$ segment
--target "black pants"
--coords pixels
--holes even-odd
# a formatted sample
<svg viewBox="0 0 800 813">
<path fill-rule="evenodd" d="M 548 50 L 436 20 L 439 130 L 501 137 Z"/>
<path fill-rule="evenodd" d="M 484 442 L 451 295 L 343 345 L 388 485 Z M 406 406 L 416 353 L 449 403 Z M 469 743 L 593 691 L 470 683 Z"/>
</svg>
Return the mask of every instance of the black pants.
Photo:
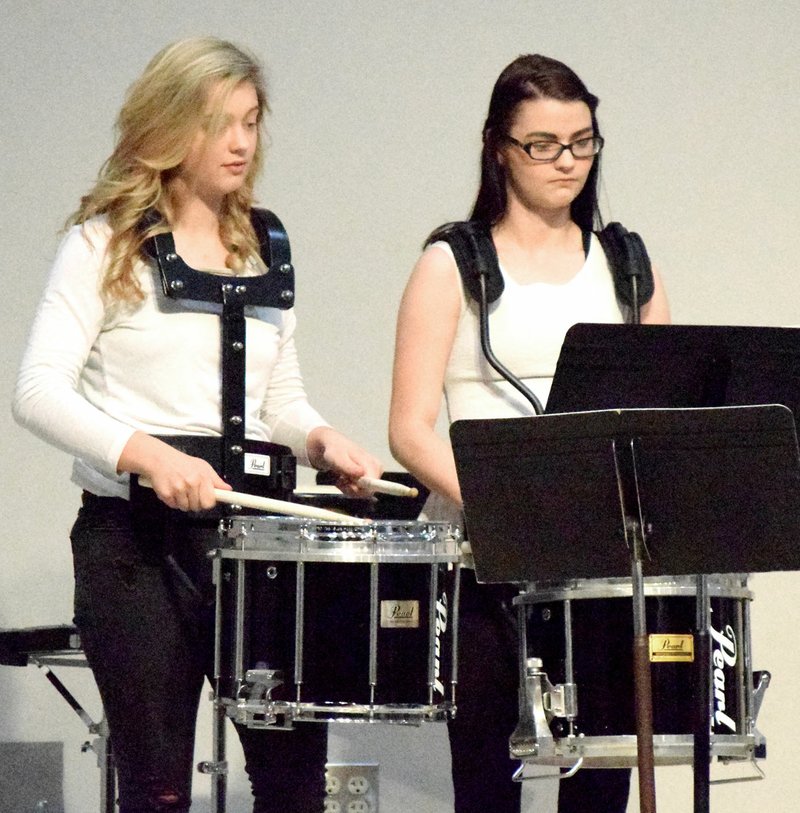
<svg viewBox="0 0 800 813">
<path fill-rule="evenodd" d="M 71 534 L 75 576 L 75 622 L 102 698 L 117 763 L 120 813 L 184 813 L 190 807 L 195 721 L 205 676 L 212 676 L 214 611 L 210 561 L 205 554 L 217 541 L 213 525 L 189 522 L 181 513 L 162 510 L 153 513 L 151 528 L 143 527 L 138 514 L 136 533 L 130 505 L 126 500 L 86 495 Z M 254 797 L 254 813 L 304 813 L 321 809 L 324 796 L 324 769 L 327 747 L 327 725 L 301 722 L 291 731 L 255 730 L 237 726 Z"/>
<path fill-rule="evenodd" d="M 473 570 L 463 569 L 459 614 L 457 710 L 455 718 L 448 723 L 456 813 L 520 813 L 521 787 L 511 779 L 518 764 L 509 757 L 509 739 L 517 723 L 519 676 L 516 623 L 511 601 L 517 591 L 507 585 L 477 585 Z"/>
<path fill-rule="evenodd" d="M 476 583 L 473 570 L 463 569 L 462 574 L 459 634 L 457 715 L 448 725 L 456 813 L 520 813 L 521 786 L 510 779 L 520 762 L 509 758 L 509 741 L 518 721 L 518 694 L 520 677 L 517 618 L 512 602 L 517 590 L 507 585 L 484 585 Z M 631 771 L 626 769 L 586 769 L 559 783 L 558 813 L 626 813 Z"/>
<path fill-rule="evenodd" d="M 562 780 L 559 784 L 558 813 L 625 813 L 628 802 L 631 770 L 618 769 L 581 769 L 571 778 Z"/>
</svg>

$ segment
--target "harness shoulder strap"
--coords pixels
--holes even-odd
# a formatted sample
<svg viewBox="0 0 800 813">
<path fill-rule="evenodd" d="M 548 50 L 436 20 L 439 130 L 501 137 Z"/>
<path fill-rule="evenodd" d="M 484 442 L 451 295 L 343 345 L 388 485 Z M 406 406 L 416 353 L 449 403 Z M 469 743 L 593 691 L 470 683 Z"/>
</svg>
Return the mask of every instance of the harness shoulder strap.
<svg viewBox="0 0 800 813">
<path fill-rule="evenodd" d="M 596 232 L 608 261 L 614 282 L 616 293 L 619 300 L 629 307 L 634 306 L 631 284 L 631 277 L 637 277 L 638 305 L 640 307 L 650 300 L 654 291 L 653 273 L 649 257 L 643 241 L 637 233 L 630 232 L 617 222 L 611 222 L 603 230 Z"/>
<path fill-rule="evenodd" d="M 478 301 L 480 297 L 480 277 L 484 276 L 486 280 L 487 300 L 490 304 L 498 299 L 503 292 L 504 284 L 495 247 L 488 228 L 484 225 L 473 221 L 458 221 L 446 225 L 434 232 L 429 242 L 440 240 L 448 242 L 451 247 L 465 288 L 472 298 Z M 596 233 L 608 260 L 618 298 L 629 307 L 633 307 L 631 277 L 637 277 L 638 305 L 642 306 L 651 299 L 654 289 L 653 275 L 648 253 L 642 240 L 638 234 L 626 230 L 620 223 L 612 222 Z"/>
<path fill-rule="evenodd" d="M 259 252 L 270 273 L 258 276 L 242 277 L 235 286 L 237 299 L 243 305 L 268 306 L 286 310 L 293 306 L 295 300 L 294 287 L 294 274 L 288 237 L 278 217 L 268 210 L 252 208 L 251 221 L 259 243 Z M 225 297 L 225 289 L 231 285 L 230 277 L 195 270 L 188 266 L 176 252 L 172 232 L 166 231 L 147 238 L 143 250 L 157 262 L 161 275 L 165 295 L 208 302 L 222 303 Z M 146 230 L 159 222 L 159 215 L 152 211 L 145 214 L 140 223 L 140 229 Z"/>
<path fill-rule="evenodd" d="M 488 228 L 484 225 L 473 221 L 458 221 L 443 226 L 434 233 L 429 242 L 440 240 L 448 242 L 452 249 L 464 287 L 473 299 L 479 302 L 481 297 L 480 276 L 485 277 L 487 302 L 491 303 L 498 299 L 503 292 L 504 284 L 495 247 Z"/>
<path fill-rule="evenodd" d="M 253 207 L 250 211 L 250 219 L 260 245 L 260 252 L 262 259 L 269 269 L 287 273 L 291 270 L 291 252 L 288 236 L 280 219 L 271 210 Z"/>
</svg>

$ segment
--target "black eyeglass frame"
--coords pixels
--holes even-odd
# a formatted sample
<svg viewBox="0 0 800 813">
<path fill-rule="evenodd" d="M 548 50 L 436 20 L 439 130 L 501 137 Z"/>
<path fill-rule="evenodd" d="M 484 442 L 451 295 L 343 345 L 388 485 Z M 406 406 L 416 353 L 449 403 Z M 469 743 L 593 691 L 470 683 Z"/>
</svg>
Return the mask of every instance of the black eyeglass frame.
<svg viewBox="0 0 800 813">
<path fill-rule="evenodd" d="M 506 135 L 506 140 L 523 150 L 528 156 L 532 160 L 538 163 L 551 163 L 557 161 L 561 156 L 565 150 L 569 150 L 572 156 L 576 160 L 587 160 L 596 156 L 602 151 L 605 142 L 603 137 L 598 135 L 584 137 L 566 144 L 556 141 L 551 141 L 544 139 L 523 143 L 509 135 Z M 530 151 L 533 144 L 544 143 L 558 145 L 560 148 L 556 154 L 551 157 L 543 158 L 533 156 Z M 594 152 L 586 156 L 581 156 L 575 155 L 573 148 L 575 144 L 585 141 L 590 141 L 594 142 Z"/>
</svg>

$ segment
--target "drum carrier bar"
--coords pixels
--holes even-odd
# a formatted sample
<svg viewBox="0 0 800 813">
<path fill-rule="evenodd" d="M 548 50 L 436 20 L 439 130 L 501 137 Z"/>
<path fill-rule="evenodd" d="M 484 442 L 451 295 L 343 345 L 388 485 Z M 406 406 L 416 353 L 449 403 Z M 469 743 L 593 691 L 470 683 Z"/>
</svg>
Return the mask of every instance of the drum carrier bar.
<svg viewBox="0 0 800 813">
<path fill-rule="evenodd" d="M 245 307 L 270 307 L 286 310 L 295 304 L 294 274 L 288 237 L 282 223 L 274 213 L 266 209 L 252 208 L 251 221 L 259 241 L 261 256 L 268 273 L 254 276 L 234 277 L 199 271 L 186 264 L 176 251 L 172 232 L 159 233 L 148 239 L 146 249 L 158 264 L 164 293 L 169 298 L 221 304 L 221 393 L 222 477 L 238 491 L 244 491 L 244 454 L 247 446 L 245 418 L 246 330 Z M 270 454 L 273 470 L 270 477 L 272 489 L 281 493 L 292 492 L 295 482 L 294 459 L 287 454 L 274 448 Z M 151 211 L 142 223 L 146 226 L 153 223 L 158 216 Z M 231 506 L 224 510 L 231 514 Z"/>
</svg>

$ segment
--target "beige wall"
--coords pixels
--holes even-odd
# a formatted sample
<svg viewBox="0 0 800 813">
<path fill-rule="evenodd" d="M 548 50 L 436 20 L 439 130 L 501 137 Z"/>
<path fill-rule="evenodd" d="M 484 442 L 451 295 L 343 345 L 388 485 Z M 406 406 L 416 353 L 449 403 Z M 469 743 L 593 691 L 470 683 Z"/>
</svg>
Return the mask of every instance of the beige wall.
<svg viewBox="0 0 800 813">
<path fill-rule="evenodd" d="M 791 3 L 752 4 L 743 0 L 569 3 L 500 0 L 285 2 L 111 2 L 34 0 L 9 5 L 0 32 L 0 121 L 3 275 L 0 402 L 8 404 L 28 326 L 56 246 L 56 231 L 89 183 L 111 143 L 112 121 L 127 85 L 161 45 L 183 36 L 210 32 L 249 44 L 268 64 L 272 94 L 271 147 L 260 199 L 282 216 L 291 236 L 298 275 L 299 346 L 309 392 L 331 421 L 372 448 L 391 466 L 385 435 L 395 311 L 402 287 L 423 238 L 435 224 L 466 215 L 475 188 L 480 129 L 492 83 L 502 67 L 521 52 L 540 51 L 571 64 L 602 99 L 599 115 L 606 141 L 603 199 L 605 214 L 640 232 L 662 270 L 677 323 L 797 325 L 800 283 L 795 272 L 800 118 L 796 58 L 800 13 Z M 6 408 L 1 412 L 3 447 L 0 482 L 5 522 L 0 567 L 0 628 L 62 623 L 70 619 L 71 581 L 67 535 L 78 497 L 68 480 L 68 459 L 15 427 Z M 760 725 L 770 744 L 766 781 L 713 788 L 712 806 L 792 811 L 796 806 L 793 754 L 800 715 L 794 687 L 798 656 L 794 641 L 797 576 L 783 573 L 754 578 L 754 665 L 774 672 Z M 380 761 L 384 813 L 410 809 L 399 800 L 413 798 L 415 811 L 441 813 L 448 809 L 447 756 L 442 729 L 397 732 L 351 728 L 333 731 L 331 757 Z M 83 813 L 96 805 L 96 767 L 78 748 L 87 737 L 81 723 L 35 669 L 0 669 L 0 736 L 4 741 L 64 739 L 67 811 Z M 669 813 L 690 809 L 690 770 L 658 769 L 659 810 Z M 97 705 L 89 675 L 68 674 L 69 685 L 95 712 Z M 552 788 L 540 787 L 537 812 L 551 808 Z M 199 751 L 208 757 L 207 732 L 203 727 Z M 207 795 L 207 782 L 197 779 L 198 799 Z"/>
</svg>

